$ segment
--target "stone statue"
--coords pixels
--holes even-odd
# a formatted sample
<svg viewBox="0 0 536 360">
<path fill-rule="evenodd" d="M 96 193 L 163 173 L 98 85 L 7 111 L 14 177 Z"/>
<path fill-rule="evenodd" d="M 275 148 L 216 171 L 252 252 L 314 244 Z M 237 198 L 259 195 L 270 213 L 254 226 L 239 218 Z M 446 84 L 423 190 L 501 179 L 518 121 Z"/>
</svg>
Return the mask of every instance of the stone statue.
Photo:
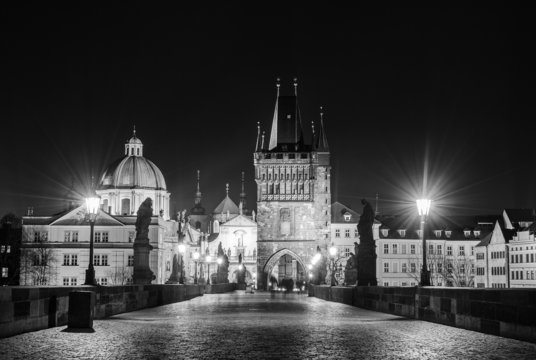
<svg viewBox="0 0 536 360">
<path fill-rule="evenodd" d="M 135 225 L 136 231 L 136 236 L 133 247 L 134 249 L 134 259 L 133 280 L 134 284 L 150 284 L 155 277 L 149 266 L 149 254 L 152 249 L 148 235 L 149 231 L 149 227 L 153 213 L 152 204 L 152 198 L 146 198 L 140 206 L 137 212 L 137 217 Z"/>
<path fill-rule="evenodd" d="M 152 202 L 152 198 L 146 198 L 142 203 L 139 208 L 137 212 L 137 217 L 135 225 L 136 231 L 137 232 L 136 237 L 144 238 L 148 236 L 148 230 L 152 215 L 153 215 Z"/>
<path fill-rule="evenodd" d="M 366 199 L 362 199 L 363 209 L 358 225 L 358 230 L 360 239 L 359 250 L 357 254 L 357 264 L 358 286 L 377 286 L 376 271 L 376 261 L 375 242 L 373 236 L 372 228 L 375 218 L 375 213 L 370 203 Z"/>
</svg>

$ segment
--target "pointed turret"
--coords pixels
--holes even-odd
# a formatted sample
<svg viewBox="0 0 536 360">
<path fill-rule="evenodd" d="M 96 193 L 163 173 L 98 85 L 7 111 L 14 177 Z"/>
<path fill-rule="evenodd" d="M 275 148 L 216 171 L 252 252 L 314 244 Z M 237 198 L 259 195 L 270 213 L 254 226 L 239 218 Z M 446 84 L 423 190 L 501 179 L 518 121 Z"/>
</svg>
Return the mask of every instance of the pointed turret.
<svg viewBox="0 0 536 360">
<path fill-rule="evenodd" d="M 268 148 L 269 151 L 300 151 L 303 147 L 303 133 L 300 113 L 298 104 L 297 93 L 297 80 L 295 77 L 294 82 L 294 96 L 280 96 L 279 78 L 277 82 L 277 95 Z"/>
<path fill-rule="evenodd" d="M 315 148 L 317 152 L 329 152 L 329 148 L 326 135 L 325 132 L 323 118 L 324 113 L 323 112 L 323 108 L 321 105 L 320 110 L 320 128 L 315 141 Z"/>
</svg>

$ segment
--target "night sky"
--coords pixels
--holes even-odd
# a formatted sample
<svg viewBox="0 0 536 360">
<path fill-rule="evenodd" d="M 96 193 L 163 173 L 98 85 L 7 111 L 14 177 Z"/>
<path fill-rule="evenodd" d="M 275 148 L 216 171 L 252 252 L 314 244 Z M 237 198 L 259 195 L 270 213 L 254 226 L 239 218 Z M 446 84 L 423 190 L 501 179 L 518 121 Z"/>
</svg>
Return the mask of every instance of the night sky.
<svg viewBox="0 0 536 360">
<path fill-rule="evenodd" d="M 332 198 L 361 211 L 360 199 L 380 197 L 379 211 L 391 214 L 414 206 L 413 200 L 425 192 L 439 209 L 456 214 L 498 214 L 502 209 L 536 207 L 534 76 L 534 12 L 529 8 L 505 8 L 494 5 L 440 8 L 366 7 L 356 2 L 351 8 L 318 5 L 265 2 L 265 8 L 230 2 L 214 7 L 188 7 L 177 1 L 175 7 L 157 7 L 150 3 L 125 2 L 120 8 L 101 5 L 43 7 L 37 3 L 14 3 L 2 9 L 1 134 L 0 216 L 10 211 L 22 216 L 29 205 L 38 214 L 48 215 L 62 210 L 69 199 L 80 200 L 90 192 L 92 175 L 96 183 L 109 163 L 123 155 L 125 141 L 131 137 L 133 125 L 144 144 L 144 155 L 162 170 L 172 196 L 171 209 L 192 208 L 196 184 L 196 170 L 200 168 L 204 207 L 211 210 L 225 197 L 225 183 L 230 182 L 230 196 L 238 203 L 241 171 L 245 171 L 249 208 L 256 203 L 253 158 L 258 121 L 268 134 L 275 102 L 277 76 L 281 78 L 281 94 L 292 94 L 292 77 L 298 77 L 298 97 L 305 127 L 319 118 L 319 106 L 324 106 L 325 127 L 332 155 Z"/>
</svg>

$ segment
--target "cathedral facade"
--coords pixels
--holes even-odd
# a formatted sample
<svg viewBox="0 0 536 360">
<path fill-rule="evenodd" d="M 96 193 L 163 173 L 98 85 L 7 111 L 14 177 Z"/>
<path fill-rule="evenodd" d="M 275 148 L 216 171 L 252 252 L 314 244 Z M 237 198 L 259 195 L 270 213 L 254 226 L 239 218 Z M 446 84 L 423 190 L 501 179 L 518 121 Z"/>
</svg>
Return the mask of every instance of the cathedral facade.
<svg viewBox="0 0 536 360">
<path fill-rule="evenodd" d="M 294 283 L 307 281 L 307 266 L 318 251 L 325 253 L 330 243 L 331 200 L 330 177 L 330 153 L 323 126 L 323 115 L 321 111 L 318 133 L 312 125 L 310 141 L 305 140 L 297 94 L 297 83 L 295 80 L 293 96 L 280 96 L 280 85 L 277 83 L 277 96 L 269 139 L 265 143 L 265 137 L 258 128 L 256 149 L 254 155 L 255 179 L 257 186 L 257 220 L 258 228 L 257 251 L 257 285 L 259 289 L 267 289 L 283 280 L 292 278 Z"/>
</svg>

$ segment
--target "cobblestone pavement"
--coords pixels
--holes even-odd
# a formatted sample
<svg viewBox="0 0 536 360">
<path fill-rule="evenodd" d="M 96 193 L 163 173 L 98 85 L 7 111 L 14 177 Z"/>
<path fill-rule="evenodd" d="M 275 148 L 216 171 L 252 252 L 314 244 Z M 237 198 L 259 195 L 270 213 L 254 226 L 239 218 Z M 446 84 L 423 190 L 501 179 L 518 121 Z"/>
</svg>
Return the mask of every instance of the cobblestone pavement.
<svg viewBox="0 0 536 360">
<path fill-rule="evenodd" d="M 67 332 L 65 326 L 20 335 L 0 340 L 0 359 L 240 359 L 536 359 L 536 344 L 529 343 L 400 317 L 361 309 L 337 303 L 328 302 L 304 295 L 236 292 L 231 294 L 206 295 L 184 302 L 118 315 L 106 320 L 95 320 L 93 333 Z"/>
</svg>

